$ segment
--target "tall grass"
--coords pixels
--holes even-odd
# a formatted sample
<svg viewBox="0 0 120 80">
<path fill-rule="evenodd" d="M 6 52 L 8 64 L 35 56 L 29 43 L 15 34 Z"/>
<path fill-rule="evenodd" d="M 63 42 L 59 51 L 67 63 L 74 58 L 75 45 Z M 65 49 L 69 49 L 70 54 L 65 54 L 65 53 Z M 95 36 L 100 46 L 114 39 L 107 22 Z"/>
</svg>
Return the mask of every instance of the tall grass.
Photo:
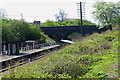
<svg viewBox="0 0 120 80">
<path fill-rule="evenodd" d="M 48 57 L 44 58 L 41 60 L 25 66 L 21 68 L 19 68 L 15 71 L 15 75 L 12 77 L 19 78 L 118 78 L 118 67 L 117 69 L 118 63 L 118 30 L 117 32 L 116 29 L 112 31 L 109 31 L 109 30 L 101 34 L 95 33 L 87 37 L 86 37 L 81 41 L 76 42 L 76 43 L 66 47 L 60 51 L 50 54 Z M 9 75 L 12 75 L 8 73 L 8 75 L 5 74 L 4 73 L 3 77 L 11 78 Z M 116 66 L 113 66 L 114 65 Z"/>
</svg>

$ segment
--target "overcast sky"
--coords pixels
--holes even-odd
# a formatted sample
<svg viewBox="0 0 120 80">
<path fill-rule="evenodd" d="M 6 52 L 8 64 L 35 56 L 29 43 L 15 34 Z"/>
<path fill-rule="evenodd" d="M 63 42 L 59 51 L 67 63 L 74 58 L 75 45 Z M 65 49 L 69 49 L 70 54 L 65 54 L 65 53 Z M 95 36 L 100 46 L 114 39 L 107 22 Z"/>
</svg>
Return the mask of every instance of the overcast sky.
<svg viewBox="0 0 120 80">
<path fill-rule="evenodd" d="M 61 9 L 65 11 L 68 15 L 67 14 L 67 18 L 78 18 L 77 9 L 77 5 L 76 3 L 81 1 L 84 2 L 85 2 L 85 19 L 89 20 L 90 21 L 95 22 L 91 14 L 92 10 L 93 10 L 92 5 L 97 1 L 99 0 L 0 0 L 0 8 L 4 8 L 7 12 L 9 18 L 14 19 L 21 19 L 21 12 L 23 15 L 23 19 L 24 17 L 25 21 L 30 22 L 34 22 L 32 21 L 37 20 L 43 22 L 49 19 L 50 20 L 54 20 L 55 22 L 55 17 L 54 15 L 59 12 L 59 9 Z M 120 0 L 103 0 L 106 1 L 110 1 L 117 2 Z"/>
</svg>

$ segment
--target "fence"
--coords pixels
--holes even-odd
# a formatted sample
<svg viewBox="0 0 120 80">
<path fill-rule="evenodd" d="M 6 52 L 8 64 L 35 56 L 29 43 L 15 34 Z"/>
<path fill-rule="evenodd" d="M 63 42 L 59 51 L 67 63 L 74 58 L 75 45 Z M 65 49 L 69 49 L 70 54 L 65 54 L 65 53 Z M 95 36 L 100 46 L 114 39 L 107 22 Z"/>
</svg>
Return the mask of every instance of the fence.
<svg viewBox="0 0 120 80">
<path fill-rule="evenodd" d="M 21 52 L 22 52 L 35 49 L 39 49 L 43 47 L 55 45 L 58 45 L 60 43 L 54 43 L 50 42 L 52 43 L 46 43 L 38 44 L 33 46 L 21 47 Z"/>
</svg>

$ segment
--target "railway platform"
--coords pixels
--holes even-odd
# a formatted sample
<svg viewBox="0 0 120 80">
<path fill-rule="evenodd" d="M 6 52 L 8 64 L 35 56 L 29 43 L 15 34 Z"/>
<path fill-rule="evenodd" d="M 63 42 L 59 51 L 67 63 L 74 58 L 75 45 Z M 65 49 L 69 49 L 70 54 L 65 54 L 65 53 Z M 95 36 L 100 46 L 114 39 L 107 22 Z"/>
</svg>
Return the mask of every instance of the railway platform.
<svg viewBox="0 0 120 80">
<path fill-rule="evenodd" d="M 43 53 L 41 52 L 43 52 L 53 49 L 60 47 L 60 45 L 51 45 L 53 46 L 49 46 L 43 47 L 39 49 L 35 49 L 22 52 L 18 55 L 13 55 L 7 56 L 9 55 L 4 55 L 0 56 L 0 64 L 3 64 L 1 65 L 0 65 L 0 69 L 4 68 L 6 67 L 2 67 L 6 65 L 5 63 L 9 63 L 7 62 L 11 63 L 11 61 L 15 60 L 14 61 L 16 62 L 23 59 L 24 58 L 28 58 L 26 60 L 29 58 L 33 58 L 35 56 L 39 54 L 39 55 Z M 12 62 L 13 65 L 15 63 L 13 62 Z"/>
</svg>

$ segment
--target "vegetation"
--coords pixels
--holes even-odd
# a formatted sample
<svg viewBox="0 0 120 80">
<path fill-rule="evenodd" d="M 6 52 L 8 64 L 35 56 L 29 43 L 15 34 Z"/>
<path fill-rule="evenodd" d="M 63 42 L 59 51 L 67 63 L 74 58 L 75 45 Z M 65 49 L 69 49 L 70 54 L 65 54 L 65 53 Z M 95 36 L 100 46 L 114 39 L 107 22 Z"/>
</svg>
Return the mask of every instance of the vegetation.
<svg viewBox="0 0 120 80">
<path fill-rule="evenodd" d="M 45 41 L 47 37 L 40 29 L 40 28 L 35 26 L 31 24 L 29 24 L 23 20 L 13 20 L 9 19 L 11 20 L 3 19 L 2 20 L 2 41 L 4 42 L 15 41 L 30 40 L 38 40 L 40 42 L 45 42 Z"/>
<path fill-rule="evenodd" d="M 117 23 L 117 18 L 120 13 L 119 10 L 118 4 L 113 2 L 108 2 L 108 3 L 103 1 L 99 1 L 94 4 L 95 11 L 93 11 L 94 18 L 101 24 L 106 25 L 111 25 L 109 24 L 114 25 Z"/>
<path fill-rule="evenodd" d="M 48 20 L 41 25 L 39 26 L 45 27 L 58 26 L 69 26 L 80 25 L 80 20 L 78 19 L 74 21 L 67 21 L 67 20 L 63 22 L 57 21 L 56 22 Z M 95 24 L 89 21 L 85 20 L 83 20 L 83 25 L 95 25 Z"/>
<path fill-rule="evenodd" d="M 118 26 L 120 26 L 120 16 L 118 16 L 117 23 Z"/>
<path fill-rule="evenodd" d="M 47 38 L 45 41 L 47 43 L 56 43 L 54 40 L 48 37 Z"/>
<path fill-rule="evenodd" d="M 7 19 L 8 17 L 7 12 L 4 8 L 0 8 L 0 19 L 3 18 L 3 19 Z"/>
<path fill-rule="evenodd" d="M 83 40 L 76 42 L 76 43 L 66 47 L 58 52 L 52 53 L 46 57 L 41 60 L 27 65 L 21 68 L 18 67 L 16 71 L 14 71 L 10 70 L 8 74 L 3 74 L 2 78 L 118 78 L 118 70 L 119 72 L 118 65 L 118 35 L 120 37 L 118 34 L 118 31 L 115 29 L 112 30 L 114 31 L 107 30 L 109 31 L 99 34 L 100 33 L 95 33 L 87 37 L 83 38 Z"/>
<path fill-rule="evenodd" d="M 70 36 L 69 34 L 67 38 L 72 40 L 73 41 L 80 40 L 78 39 L 82 38 L 82 35 L 80 33 L 76 32 L 73 32 L 75 33 L 71 33 Z"/>
</svg>

